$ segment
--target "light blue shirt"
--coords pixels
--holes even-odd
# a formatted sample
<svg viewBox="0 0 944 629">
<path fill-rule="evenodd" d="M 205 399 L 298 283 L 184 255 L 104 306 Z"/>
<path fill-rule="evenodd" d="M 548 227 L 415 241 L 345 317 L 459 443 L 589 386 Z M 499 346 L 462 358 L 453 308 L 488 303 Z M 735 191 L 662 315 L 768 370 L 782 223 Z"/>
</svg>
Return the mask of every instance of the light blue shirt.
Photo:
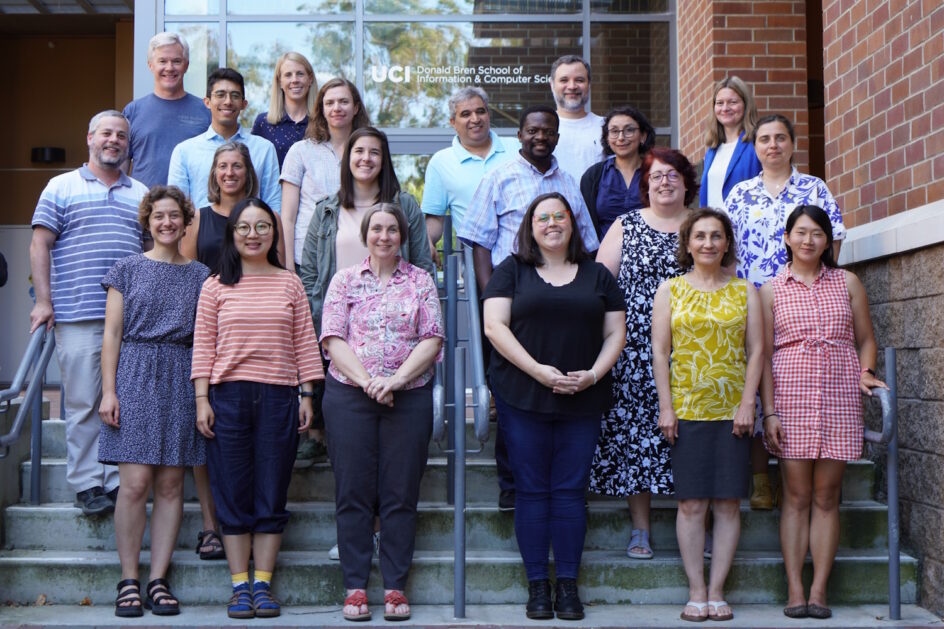
<svg viewBox="0 0 944 629">
<path fill-rule="evenodd" d="M 517 152 L 514 159 L 486 174 L 479 185 L 468 208 L 466 216 L 457 230 L 458 237 L 467 242 L 480 245 L 491 252 L 492 264 L 494 268 L 516 250 L 516 238 L 519 227 L 531 202 L 539 195 L 551 192 L 559 192 L 568 200 L 587 252 L 594 252 L 600 247 L 591 218 L 576 182 L 570 175 L 559 169 L 556 158 L 552 157 L 551 167 L 546 173 L 542 173 Z"/>
<path fill-rule="evenodd" d="M 275 147 L 269 140 L 253 135 L 241 126 L 235 134 L 226 140 L 210 126 L 206 132 L 182 142 L 175 147 L 172 153 L 169 166 L 168 185 L 176 185 L 189 195 L 195 208 L 199 208 L 209 206 L 208 193 L 208 181 L 214 154 L 218 147 L 228 142 L 241 142 L 247 146 L 259 183 L 259 195 L 276 213 L 280 213 L 281 199 L 281 189 L 279 183 L 279 165 Z"/>
<path fill-rule="evenodd" d="M 452 146 L 439 151 L 430 159 L 425 174 L 425 182 L 421 209 L 424 214 L 443 216 L 449 210 L 453 219 L 453 226 L 456 230 L 462 222 L 474 194 L 483 176 L 497 166 L 514 158 L 521 145 L 516 138 L 498 136 L 494 131 L 490 131 L 491 146 L 487 155 L 483 158 L 470 152 L 462 146 L 457 135 L 452 142 Z"/>
</svg>

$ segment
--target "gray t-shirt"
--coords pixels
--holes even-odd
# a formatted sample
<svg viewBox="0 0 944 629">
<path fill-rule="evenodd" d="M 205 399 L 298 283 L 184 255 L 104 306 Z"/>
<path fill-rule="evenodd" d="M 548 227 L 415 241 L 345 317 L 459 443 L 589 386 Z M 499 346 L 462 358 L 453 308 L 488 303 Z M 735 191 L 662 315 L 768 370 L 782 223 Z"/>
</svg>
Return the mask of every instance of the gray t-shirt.
<svg viewBox="0 0 944 629">
<path fill-rule="evenodd" d="M 181 99 L 169 100 L 163 99 L 152 93 L 128 103 L 123 111 L 130 123 L 130 136 L 129 157 L 133 160 L 132 171 L 133 177 L 149 187 L 167 184 L 169 160 L 174 147 L 181 142 L 206 131 L 211 121 L 210 113 L 202 99 L 188 93 Z"/>
</svg>

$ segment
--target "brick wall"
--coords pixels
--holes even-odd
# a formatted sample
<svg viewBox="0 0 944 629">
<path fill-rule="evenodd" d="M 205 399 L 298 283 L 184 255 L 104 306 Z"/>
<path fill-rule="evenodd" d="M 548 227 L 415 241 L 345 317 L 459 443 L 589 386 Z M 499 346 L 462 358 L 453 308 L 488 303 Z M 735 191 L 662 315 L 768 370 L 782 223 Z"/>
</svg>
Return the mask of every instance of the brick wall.
<svg viewBox="0 0 944 629">
<path fill-rule="evenodd" d="M 824 76 L 826 100 L 826 175 L 831 190 L 837 191 L 847 226 L 860 225 L 944 198 L 944 5 L 938 0 L 913 0 L 900 2 L 824 0 Z"/>
<path fill-rule="evenodd" d="M 704 158 L 704 123 L 711 110 L 711 94 L 714 84 L 729 75 L 737 75 L 752 86 L 759 113 L 783 113 L 795 123 L 798 139 L 795 162 L 801 170 L 806 170 L 809 161 L 806 40 L 806 2 L 795 0 L 715 1 L 694 0 L 685 3 L 678 16 L 679 61 L 680 147 L 694 162 Z"/>
</svg>

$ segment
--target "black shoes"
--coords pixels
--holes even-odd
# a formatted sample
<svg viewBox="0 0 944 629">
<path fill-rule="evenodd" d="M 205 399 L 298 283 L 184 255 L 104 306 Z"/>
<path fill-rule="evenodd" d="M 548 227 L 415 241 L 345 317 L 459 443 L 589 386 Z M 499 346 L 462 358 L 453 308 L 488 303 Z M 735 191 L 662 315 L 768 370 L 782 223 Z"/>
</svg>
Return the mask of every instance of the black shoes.
<svg viewBox="0 0 944 629">
<path fill-rule="evenodd" d="M 543 580 L 529 581 L 528 585 L 529 591 L 529 597 L 526 608 L 526 615 L 529 619 L 542 620 L 552 619 L 554 616 L 554 612 L 551 599 L 551 585 L 549 580 L 545 579 Z"/>
<path fill-rule="evenodd" d="M 582 620 L 584 616 L 583 606 L 579 598 L 576 580 L 568 578 L 559 578 L 556 583 L 556 587 L 554 607 L 558 619 L 565 620 Z"/>
<path fill-rule="evenodd" d="M 515 503 L 516 495 L 514 489 L 501 491 L 498 503 L 498 508 L 499 512 L 510 512 L 515 510 Z"/>
<path fill-rule="evenodd" d="M 94 487 L 77 493 L 74 506 L 79 507 L 86 516 L 107 514 L 114 511 L 114 503 L 101 487 Z"/>
</svg>

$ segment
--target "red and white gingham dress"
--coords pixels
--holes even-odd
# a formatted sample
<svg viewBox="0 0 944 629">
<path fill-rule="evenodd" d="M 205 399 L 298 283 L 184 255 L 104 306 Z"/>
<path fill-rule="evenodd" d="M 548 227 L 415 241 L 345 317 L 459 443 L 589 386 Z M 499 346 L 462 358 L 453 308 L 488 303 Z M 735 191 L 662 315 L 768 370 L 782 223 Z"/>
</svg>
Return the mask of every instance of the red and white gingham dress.
<svg viewBox="0 0 944 629">
<path fill-rule="evenodd" d="M 784 458 L 854 460 L 860 457 L 863 444 L 863 414 L 859 387 L 860 365 L 856 350 L 851 307 L 843 270 L 823 266 L 819 277 L 809 286 L 794 278 L 788 263 L 772 281 L 773 297 L 774 341 L 773 370 L 775 407 L 781 421 L 784 435 L 782 446 Z"/>
</svg>

